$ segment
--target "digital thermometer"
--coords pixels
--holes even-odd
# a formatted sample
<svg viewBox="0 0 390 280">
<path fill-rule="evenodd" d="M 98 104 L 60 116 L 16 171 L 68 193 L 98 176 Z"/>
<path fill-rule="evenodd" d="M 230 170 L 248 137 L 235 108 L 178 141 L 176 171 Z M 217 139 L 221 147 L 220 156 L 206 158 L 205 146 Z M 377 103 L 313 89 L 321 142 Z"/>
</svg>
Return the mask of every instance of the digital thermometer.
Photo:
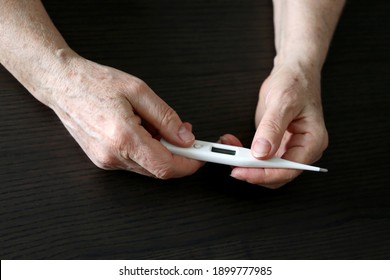
<svg viewBox="0 0 390 280">
<path fill-rule="evenodd" d="M 165 140 L 161 138 L 160 142 L 169 150 L 174 154 L 177 155 L 193 159 L 239 167 L 275 168 L 281 168 L 305 170 L 321 172 L 327 172 L 328 170 L 323 168 L 307 165 L 275 157 L 265 160 L 259 160 L 252 156 L 251 150 L 246 148 L 222 144 L 196 140 L 192 146 L 185 148 L 176 146 L 169 143 Z"/>
</svg>

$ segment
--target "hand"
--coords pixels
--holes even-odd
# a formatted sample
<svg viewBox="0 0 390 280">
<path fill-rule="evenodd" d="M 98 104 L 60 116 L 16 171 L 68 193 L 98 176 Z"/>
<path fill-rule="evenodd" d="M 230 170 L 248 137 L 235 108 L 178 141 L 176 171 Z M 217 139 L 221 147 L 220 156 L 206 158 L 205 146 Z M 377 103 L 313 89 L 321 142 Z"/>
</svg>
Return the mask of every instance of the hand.
<svg viewBox="0 0 390 280">
<path fill-rule="evenodd" d="M 123 169 L 163 179 L 193 174 L 202 164 L 201 162 L 172 155 L 158 140 L 161 137 L 174 144 L 182 146 L 188 146 L 192 144 L 195 138 L 190 123 L 182 123 L 177 113 L 162 100 L 140 79 L 115 69 L 95 63 L 74 55 L 61 71 L 55 71 L 57 76 L 47 79 L 52 81 L 49 88 L 49 92 L 40 96 L 48 96 L 46 104 L 54 110 L 70 133 L 79 144 L 91 160 L 99 167 L 105 169 Z"/>
<path fill-rule="evenodd" d="M 320 71 L 296 69 L 286 66 L 279 66 L 274 68 L 271 74 L 265 81 L 260 90 L 260 96 L 256 111 L 255 122 L 257 129 L 251 147 L 252 153 L 256 158 L 265 159 L 275 156 L 302 163 L 310 164 L 320 159 L 328 144 L 328 135 L 324 124 L 320 94 Z M 283 169 L 241 168 L 237 167 L 232 170 L 231 176 L 237 179 L 271 188 L 277 188 L 289 182 L 298 176 L 303 171 Z M 226 135 L 221 138 L 222 143 L 241 146 L 240 140 L 231 135 Z"/>
</svg>

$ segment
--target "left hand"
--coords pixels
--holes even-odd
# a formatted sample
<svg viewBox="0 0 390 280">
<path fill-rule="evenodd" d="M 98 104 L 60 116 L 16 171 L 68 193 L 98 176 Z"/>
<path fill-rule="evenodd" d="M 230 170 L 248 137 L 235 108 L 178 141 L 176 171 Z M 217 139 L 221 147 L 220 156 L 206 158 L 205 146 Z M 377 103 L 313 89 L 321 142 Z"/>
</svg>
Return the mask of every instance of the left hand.
<svg viewBox="0 0 390 280">
<path fill-rule="evenodd" d="M 251 148 L 253 156 L 259 159 L 268 159 L 274 156 L 306 164 L 310 164 L 320 159 L 328 144 L 328 136 L 323 117 L 320 92 L 320 71 L 306 71 L 299 68 L 284 66 L 275 67 L 269 76 L 261 86 L 259 99 L 255 117 L 256 131 Z M 234 178 L 270 188 L 277 188 L 291 181 L 303 171 L 287 169 L 250 168 L 234 167 L 231 174 Z M 241 142 L 233 135 L 228 134 L 221 137 L 220 143 L 241 146 Z"/>
</svg>

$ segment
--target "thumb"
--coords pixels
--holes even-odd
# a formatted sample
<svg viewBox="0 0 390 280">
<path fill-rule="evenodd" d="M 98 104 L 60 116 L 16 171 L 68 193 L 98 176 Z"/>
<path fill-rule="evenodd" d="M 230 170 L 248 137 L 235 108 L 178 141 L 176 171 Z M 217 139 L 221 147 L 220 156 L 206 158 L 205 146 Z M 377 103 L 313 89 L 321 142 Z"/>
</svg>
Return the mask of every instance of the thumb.
<svg viewBox="0 0 390 280">
<path fill-rule="evenodd" d="M 155 105 L 154 116 L 149 109 L 149 119 L 158 131 L 161 136 L 169 142 L 176 145 L 183 146 L 188 146 L 194 143 L 195 137 L 192 132 L 192 125 L 186 122 L 182 122 L 177 112 L 164 102 L 156 103 Z"/>
<path fill-rule="evenodd" d="M 260 159 L 266 159 L 270 158 L 275 155 L 279 148 L 284 135 L 287 128 L 293 119 L 292 111 L 288 110 L 283 110 L 278 106 L 271 106 L 266 109 L 260 122 L 257 128 L 252 144 L 251 148 L 253 156 Z"/>
<path fill-rule="evenodd" d="M 130 100 L 139 116 L 144 119 L 157 130 L 162 137 L 173 144 L 181 146 L 189 146 L 194 142 L 195 138 L 192 132 L 192 128 L 190 124 L 182 122 L 175 110 L 174 110 L 158 96 L 144 83 L 143 86 L 142 95 L 139 95 L 136 99 Z"/>
</svg>

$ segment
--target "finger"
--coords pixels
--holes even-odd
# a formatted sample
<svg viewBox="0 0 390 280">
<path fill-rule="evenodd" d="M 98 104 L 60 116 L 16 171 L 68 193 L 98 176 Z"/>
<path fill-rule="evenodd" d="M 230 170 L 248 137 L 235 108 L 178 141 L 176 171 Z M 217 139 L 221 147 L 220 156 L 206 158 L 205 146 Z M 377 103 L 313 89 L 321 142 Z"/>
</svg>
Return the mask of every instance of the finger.
<svg viewBox="0 0 390 280">
<path fill-rule="evenodd" d="M 289 141 L 286 146 L 287 147 L 286 151 L 283 155 L 282 158 L 293 161 L 305 164 L 311 164 L 316 161 L 322 156 L 323 150 L 320 143 L 319 145 L 320 140 L 313 137 L 308 132 L 304 134 L 297 134 L 293 135 Z"/>
<path fill-rule="evenodd" d="M 161 139 L 161 135 L 159 133 L 157 129 L 150 124 L 144 120 L 142 120 L 142 126 L 151 134 L 153 138 L 155 138 L 159 140 Z M 192 124 L 191 124 L 187 122 L 183 122 L 183 124 L 186 128 L 188 131 L 192 132 Z"/>
<path fill-rule="evenodd" d="M 132 161 L 122 160 L 122 164 L 120 169 L 132 172 L 138 173 L 138 174 L 150 177 L 155 177 L 154 175 L 145 169 L 143 167 Z"/>
<path fill-rule="evenodd" d="M 301 170 L 279 169 L 273 169 L 251 168 L 247 168 L 237 167 L 232 170 L 231 176 L 236 179 L 248 182 L 249 183 L 263 186 L 268 188 L 275 189 L 280 187 L 286 184 L 291 181 L 303 172 Z"/>
<path fill-rule="evenodd" d="M 293 171 L 284 169 L 270 169 L 250 168 L 246 168 L 234 167 L 232 171 L 231 176 L 237 179 L 245 181 L 249 183 L 254 184 L 265 186 L 269 188 L 275 188 L 279 187 L 288 182 L 300 174 L 300 172 Z M 242 146 L 241 142 L 234 135 L 228 134 L 224 134 L 220 139 L 222 144 L 232 145 L 237 146 Z"/>
<path fill-rule="evenodd" d="M 232 172 L 231 176 L 240 180 L 274 189 L 282 186 L 291 181 L 302 173 L 302 170 L 284 169 L 267 169 L 245 168 L 235 168 Z M 314 142 L 309 133 L 290 135 L 285 146 L 285 152 L 281 156 L 285 159 L 301 163 L 310 164 L 318 158 L 315 141 Z"/>
<path fill-rule="evenodd" d="M 132 87 L 133 94 L 130 95 L 129 101 L 133 106 L 138 115 L 139 115 L 155 128 L 156 128 L 161 136 L 171 143 L 180 146 L 188 146 L 192 144 L 195 139 L 195 136 L 181 120 L 176 112 L 158 96 L 143 82 L 139 82 L 138 86 L 135 90 Z"/>
<path fill-rule="evenodd" d="M 132 133 L 133 137 L 132 142 L 132 150 L 128 151 L 129 158 L 134 161 L 156 177 L 162 179 L 175 178 L 190 175 L 196 172 L 204 163 L 199 161 L 190 159 L 183 157 L 174 155 L 157 140 L 152 137 L 142 126 L 132 126 Z"/>
<path fill-rule="evenodd" d="M 293 109 L 288 106 L 270 104 L 267 109 L 266 109 L 258 127 L 257 128 L 252 144 L 251 149 L 253 154 L 256 158 L 263 159 L 267 159 L 275 155 L 280 146 L 282 140 L 287 128 L 294 118 Z"/>
<path fill-rule="evenodd" d="M 238 138 L 231 134 L 225 134 L 219 138 L 219 143 L 229 145 L 237 146 L 241 147 L 243 146 L 241 142 Z"/>
</svg>

